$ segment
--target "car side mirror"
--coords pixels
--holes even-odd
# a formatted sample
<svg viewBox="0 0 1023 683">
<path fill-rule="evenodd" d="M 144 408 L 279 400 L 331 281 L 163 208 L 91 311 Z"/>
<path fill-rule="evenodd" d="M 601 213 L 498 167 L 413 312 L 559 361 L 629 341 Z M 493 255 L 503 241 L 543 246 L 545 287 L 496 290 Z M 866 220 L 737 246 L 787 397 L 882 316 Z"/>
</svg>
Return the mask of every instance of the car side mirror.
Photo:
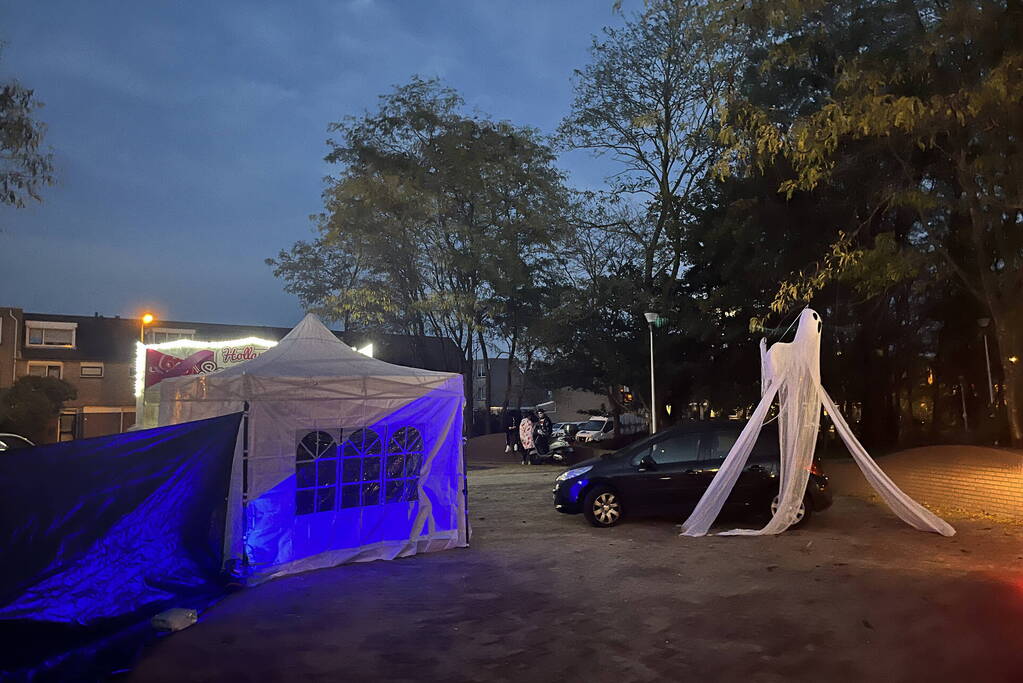
<svg viewBox="0 0 1023 683">
<path fill-rule="evenodd" d="M 654 460 L 650 454 L 645 454 L 640 460 L 638 464 L 638 469 L 656 469 L 656 464 Z"/>
</svg>

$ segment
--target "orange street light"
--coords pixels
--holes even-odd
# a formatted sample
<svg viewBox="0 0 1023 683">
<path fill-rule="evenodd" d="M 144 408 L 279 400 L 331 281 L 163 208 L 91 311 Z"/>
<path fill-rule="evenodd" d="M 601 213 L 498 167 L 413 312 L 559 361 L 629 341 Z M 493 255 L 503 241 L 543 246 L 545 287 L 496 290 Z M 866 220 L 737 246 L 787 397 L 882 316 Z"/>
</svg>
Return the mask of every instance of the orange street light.
<svg viewBox="0 0 1023 683">
<path fill-rule="evenodd" d="M 144 338 L 145 326 L 152 323 L 155 318 L 151 313 L 146 313 L 141 317 L 140 332 L 140 342 L 144 343 Z"/>
</svg>

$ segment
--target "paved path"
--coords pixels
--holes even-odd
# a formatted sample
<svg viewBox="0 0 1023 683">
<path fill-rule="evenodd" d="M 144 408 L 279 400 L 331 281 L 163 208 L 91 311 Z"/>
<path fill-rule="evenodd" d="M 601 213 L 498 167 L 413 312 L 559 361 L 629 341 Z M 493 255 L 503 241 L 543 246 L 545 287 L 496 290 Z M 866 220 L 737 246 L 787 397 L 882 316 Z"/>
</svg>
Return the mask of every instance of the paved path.
<svg viewBox="0 0 1023 683">
<path fill-rule="evenodd" d="M 908 494 L 941 514 L 980 516 L 1023 524 L 1023 451 L 962 445 L 915 448 L 881 457 L 878 462 L 888 475 Z M 879 500 L 853 461 L 829 461 L 824 464 L 837 490 L 872 500 Z"/>
<path fill-rule="evenodd" d="M 129 681 L 490 681 L 1019 681 L 1023 667 L 1023 532 L 1018 526 L 955 520 L 959 534 L 949 539 L 912 530 L 884 511 L 858 498 L 839 497 L 833 508 L 799 530 L 769 538 L 677 538 L 673 519 L 637 521 L 606 530 L 591 528 L 579 517 L 556 514 L 549 499 L 554 468 L 494 465 L 471 472 L 471 517 L 475 532 L 471 548 L 394 561 L 352 565 L 281 579 L 232 595 L 208 612 L 196 626 L 167 638 L 149 650 Z"/>
</svg>

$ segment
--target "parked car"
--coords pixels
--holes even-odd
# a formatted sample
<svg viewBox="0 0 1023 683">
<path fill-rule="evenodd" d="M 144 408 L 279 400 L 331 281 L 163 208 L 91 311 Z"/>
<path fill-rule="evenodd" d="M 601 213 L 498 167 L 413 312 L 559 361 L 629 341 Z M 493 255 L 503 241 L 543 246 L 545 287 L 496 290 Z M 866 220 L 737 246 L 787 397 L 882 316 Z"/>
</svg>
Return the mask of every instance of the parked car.
<svg viewBox="0 0 1023 683">
<path fill-rule="evenodd" d="M 555 508 L 565 514 L 584 514 L 589 523 L 599 527 L 615 526 L 624 516 L 655 515 L 670 515 L 680 519 L 691 513 L 738 437 L 745 423 L 736 421 L 708 421 L 681 425 L 664 430 L 610 454 L 582 462 L 557 477 L 553 492 Z M 780 451 L 776 424 L 764 427 L 726 504 L 725 510 L 773 513 L 777 503 Z M 816 458 L 811 469 L 806 493 L 796 524 L 804 523 L 813 512 L 823 511 L 831 505 L 832 497 L 826 478 Z"/>
<path fill-rule="evenodd" d="M 15 434 L 5 433 L 0 433 L 0 452 L 24 448 L 34 447 L 35 445 L 32 441 L 24 437 Z"/>
<path fill-rule="evenodd" d="M 562 438 L 569 442 L 574 441 L 578 432 L 580 427 L 585 422 L 561 422 L 553 425 L 552 434 L 552 438 Z"/>
<path fill-rule="evenodd" d="M 613 419 L 609 417 L 594 417 L 580 425 L 576 437 L 580 443 L 596 443 L 613 440 L 617 435 L 615 431 Z M 629 435 L 641 433 L 647 429 L 647 422 L 635 414 L 621 414 L 619 418 L 622 435 Z"/>
</svg>

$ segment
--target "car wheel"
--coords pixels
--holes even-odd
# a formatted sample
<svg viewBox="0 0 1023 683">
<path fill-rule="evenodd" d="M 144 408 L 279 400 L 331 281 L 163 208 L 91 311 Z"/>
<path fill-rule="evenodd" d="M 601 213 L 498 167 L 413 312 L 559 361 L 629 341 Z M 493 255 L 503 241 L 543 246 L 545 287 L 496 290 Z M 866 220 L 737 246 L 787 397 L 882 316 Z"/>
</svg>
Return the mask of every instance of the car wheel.
<svg viewBox="0 0 1023 683">
<path fill-rule="evenodd" d="M 587 520 L 594 526 L 607 528 L 616 525 L 622 518 L 622 505 L 617 493 L 606 487 L 601 486 L 595 488 L 588 493 L 584 500 L 583 512 Z"/>
<path fill-rule="evenodd" d="M 812 508 L 808 497 L 805 496 L 796 514 L 796 521 L 788 528 L 800 528 L 805 524 L 812 514 Z M 770 508 L 772 518 L 777 511 L 779 502 L 778 496 L 774 496 Z"/>
</svg>

